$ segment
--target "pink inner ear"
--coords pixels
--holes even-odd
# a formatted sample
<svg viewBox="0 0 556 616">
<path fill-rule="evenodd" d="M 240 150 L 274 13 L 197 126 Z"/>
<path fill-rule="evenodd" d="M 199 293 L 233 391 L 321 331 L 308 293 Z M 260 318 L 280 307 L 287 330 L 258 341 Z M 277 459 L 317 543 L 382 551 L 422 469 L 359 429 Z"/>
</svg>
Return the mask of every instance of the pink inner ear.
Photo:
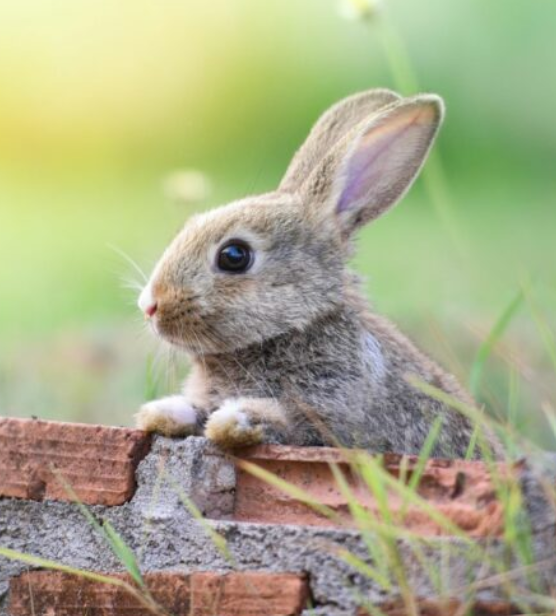
<svg viewBox="0 0 556 616">
<path fill-rule="evenodd" d="M 380 166 L 376 164 L 376 159 L 381 153 L 372 153 L 373 148 L 361 148 L 361 145 L 350 159 L 345 180 L 345 186 L 337 207 L 338 212 L 343 212 L 349 209 L 352 204 L 360 200 L 364 195 L 369 184 L 376 180 Z"/>
<path fill-rule="evenodd" d="M 408 123 L 408 116 L 402 116 L 401 121 L 391 123 L 379 128 L 372 129 L 361 139 L 347 164 L 344 188 L 337 207 L 338 212 L 344 212 L 354 205 L 361 206 L 360 200 L 370 196 L 373 186 L 377 181 L 384 166 L 390 162 L 388 154 L 396 155 L 395 144 L 401 139 L 419 122 L 421 114 L 416 112 Z"/>
</svg>

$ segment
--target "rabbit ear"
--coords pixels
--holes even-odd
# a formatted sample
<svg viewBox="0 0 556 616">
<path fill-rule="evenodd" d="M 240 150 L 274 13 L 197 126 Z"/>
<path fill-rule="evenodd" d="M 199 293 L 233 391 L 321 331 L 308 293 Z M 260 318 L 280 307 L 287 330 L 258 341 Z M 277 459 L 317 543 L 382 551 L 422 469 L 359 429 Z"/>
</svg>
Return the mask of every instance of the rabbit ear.
<svg viewBox="0 0 556 616">
<path fill-rule="evenodd" d="M 293 192 L 299 189 L 303 183 L 328 152 L 355 126 L 378 110 L 400 99 L 399 95 L 389 90 L 383 89 L 375 89 L 369 91 L 356 94 L 342 100 L 331 107 L 322 115 L 312 129 L 305 142 L 297 152 L 291 162 L 279 188 L 288 192 Z"/>
<path fill-rule="evenodd" d="M 424 162 L 443 118 L 443 100 L 434 95 L 419 95 L 393 104 L 374 117 L 356 127 L 320 164 L 300 191 L 306 202 L 317 208 L 331 207 L 345 235 L 352 233 L 356 228 L 380 215 L 398 201 L 409 188 Z"/>
</svg>

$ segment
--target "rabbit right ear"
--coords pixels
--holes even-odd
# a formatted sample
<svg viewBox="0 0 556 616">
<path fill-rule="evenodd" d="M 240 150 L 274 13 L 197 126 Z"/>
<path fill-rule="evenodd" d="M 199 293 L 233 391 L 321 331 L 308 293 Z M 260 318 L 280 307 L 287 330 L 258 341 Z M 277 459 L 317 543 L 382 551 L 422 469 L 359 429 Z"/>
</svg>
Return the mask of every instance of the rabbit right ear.
<svg viewBox="0 0 556 616">
<path fill-rule="evenodd" d="M 279 189 L 288 192 L 296 192 L 312 172 L 334 146 L 353 128 L 363 120 L 384 107 L 389 105 L 401 98 L 398 94 L 386 89 L 375 89 L 347 97 L 334 105 L 324 113 L 313 127 L 309 135 L 292 160 L 280 185 Z"/>
<path fill-rule="evenodd" d="M 328 153 L 304 184 L 299 192 L 307 207 L 322 214 L 328 218 L 333 217 L 343 236 L 348 237 L 360 226 L 379 216 L 395 204 L 407 191 L 424 163 L 442 121 L 444 108 L 442 100 L 437 95 L 423 94 L 399 101 L 383 109 L 358 125 Z"/>
</svg>

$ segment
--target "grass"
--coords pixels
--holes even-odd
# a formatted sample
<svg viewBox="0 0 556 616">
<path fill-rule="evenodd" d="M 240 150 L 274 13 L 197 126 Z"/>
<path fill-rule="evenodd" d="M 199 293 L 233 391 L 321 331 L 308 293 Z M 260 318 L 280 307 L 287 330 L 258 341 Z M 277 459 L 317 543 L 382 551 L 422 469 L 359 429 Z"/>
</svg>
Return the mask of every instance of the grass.
<svg viewBox="0 0 556 616">
<path fill-rule="evenodd" d="M 501 547 L 492 552 L 492 541 L 476 542 L 419 494 L 420 483 L 414 474 L 410 479 L 402 472 L 400 478 L 393 477 L 382 465 L 381 458 L 362 453 L 346 451 L 346 458 L 352 462 L 345 476 L 336 465 L 331 467 L 338 486 L 348 503 L 351 519 L 347 524 L 358 529 L 368 551 L 367 559 L 363 560 L 347 550 L 333 545 L 329 547 L 354 570 L 377 585 L 386 593 L 398 592 L 406 614 L 419 614 L 420 589 L 412 586 L 412 566 L 408 554 L 419 563 L 439 599 L 463 593 L 469 598 L 461 610 L 462 615 L 471 609 L 478 591 L 482 589 L 500 587 L 518 608 L 529 614 L 544 613 L 556 609 L 552 587 L 547 590 L 543 580 L 543 569 L 551 563 L 534 561 L 533 538 L 518 480 L 510 475 L 500 474 L 485 444 L 481 428 L 479 438 L 497 497 L 503 508 L 503 533 L 500 539 Z M 404 503 L 424 513 L 447 535 L 458 540 L 452 543 L 441 543 L 411 532 L 404 525 L 405 506 L 396 511 L 391 509 L 392 495 L 398 495 Z M 245 462 L 239 462 L 244 469 L 295 499 L 305 503 L 319 514 L 342 526 L 342 521 L 333 510 L 309 498 L 297 487 L 287 483 L 265 470 Z M 468 587 L 449 591 L 444 587 L 445 570 L 438 570 L 438 560 L 427 558 L 427 552 L 435 545 L 435 551 L 444 550 L 446 559 L 465 559 L 473 573 L 473 580 Z M 363 508 L 346 481 L 347 475 L 363 481 L 377 508 L 375 512 Z M 438 435 L 438 430 L 435 425 L 417 461 L 415 472 L 419 474 Z M 454 406 L 471 417 L 484 423 L 480 412 L 452 401 Z M 423 386 L 423 390 L 443 401 L 447 401 L 444 393 Z M 378 607 L 366 604 L 370 614 L 382 614 Z M 555 486 L 546 486 L 554 501 Z M 489 428 L 495 429 L 491 420 Z M 359 597 L 364 605 L 364 597 Z"/>
<path fill-rule="evenodd" d="M 512 319 L 523 303 L 524 299 L 524 293 L 520 290 L 515 296 L 504 310 L 494 325 L 486 338 L 480 345 L 475 359 L 471 368 L 471 372 L 469 380 L 470 384 L 470 392 L 476 397 L 479 393 L 479 388 L 486 362 L 491 355 L 496 344 L 512 321 Z"/>
</svg>

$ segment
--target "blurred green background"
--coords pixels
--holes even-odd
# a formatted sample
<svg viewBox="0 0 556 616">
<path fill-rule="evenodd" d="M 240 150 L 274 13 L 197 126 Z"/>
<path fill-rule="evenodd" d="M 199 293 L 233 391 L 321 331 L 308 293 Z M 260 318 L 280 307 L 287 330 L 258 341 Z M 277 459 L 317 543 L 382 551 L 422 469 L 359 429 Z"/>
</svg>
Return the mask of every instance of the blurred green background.
<svg viewBox="0 0 556 616">
<path fill-rule="evenodd" d="M 148 271 L 166 244 L 193 211 L 274 187 L 314 120 L 328 106 L 347 94 L 372 87 L 439 92 L 446 100 L 448 115 L 431 165 L 399 207 L 362 233 L 356 263 L 377 309 L 393 318 L 425 348 L 466 382 L 478 349 L 520 288 L 528 290 L 485 365 L 479 397 L 493 413 L 510 414 L 523 431 L 550 447 L 545 414 L 551 414 L 556 401 L 554 327 L 556 300 L 556 154 L 555 3 L 526 0 L 384 0 L 377 9 L 363 0 L 339 3 L 334 0 L 117 0 L 4 0 L 0 12 L 0 414 L 130 424 L 132 414 L 156 381 L 159 392 L 174 388 L 186 362 L 170 354 L 144 330 L 128 280 L 139 277 L 121 251 Z"/>
</svg>

